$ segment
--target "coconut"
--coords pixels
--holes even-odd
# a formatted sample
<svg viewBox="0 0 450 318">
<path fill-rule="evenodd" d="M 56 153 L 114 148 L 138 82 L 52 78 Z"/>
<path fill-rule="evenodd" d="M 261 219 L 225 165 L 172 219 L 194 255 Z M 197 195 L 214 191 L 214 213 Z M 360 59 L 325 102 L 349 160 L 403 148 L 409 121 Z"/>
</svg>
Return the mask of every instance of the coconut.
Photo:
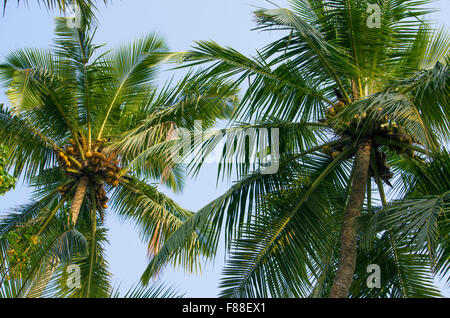
<svg viewBox="0 0 450 318">
<path fill-rule="evenodd" d="M 332 155 L 332 151 L 331 147 L 327 146 L 325 146 L 322 148 L 322 152 L 327 155 L 330 156 Z"/>
<path fill-rule="evenodd" d="M 407 140 L 407 136 L 403 134 L 401 134 L 398 136 L 398 140 L 401 142 L 406 142 Z"/>
<path fill-rule="evenodd" d="M 326 112 L 326 116 L 327 118 L 332 117 L 334 117 L 336 115 L 336 111 L 335 111 L 334 107 L 330 107 Z"/>
<path fill-rule="evenodd" d="M 38 237 L 37 235 L 33 235 L 30 239 L 31 241 L 34 245 L 38 244 Z"/>
<path fill-rule="evenodd" d="M 340 101 L 334 105 L 335 112 L 338 112 L 345 108 L 346 104 L 341 101 Z"/>
<path fill-rule="evenodd" d="M 413 158 L 415 157 L 415 153 L 414 150 L 407 148 L 409 149 L 405 149 L 405 154 L 410 157 Z"/>
</svg>

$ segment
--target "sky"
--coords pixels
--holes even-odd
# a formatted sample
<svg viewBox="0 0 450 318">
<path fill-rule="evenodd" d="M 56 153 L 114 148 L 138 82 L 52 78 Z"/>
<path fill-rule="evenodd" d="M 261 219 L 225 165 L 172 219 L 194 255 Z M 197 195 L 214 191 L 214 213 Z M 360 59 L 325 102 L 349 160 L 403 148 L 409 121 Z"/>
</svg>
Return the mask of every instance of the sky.
<svg viewBox="0 0 450 318">
<path fill-rule="evenodd" d="M 109 49 L 151 32 L 156 32 L 165 38 L 171 51 L 187 51 L 197 40 L 213 40 L 224 46 L 230 46 L 247 55 L 256 53 L 256 50 L 279 37 L 278 33 L 251 31 L 254 26 L 252 11 L 258 7 L 273 8 L 272 4 L 264 0 L 167 0 L 163 1 L 143 0 L 114 0 L 106 6 L 99 5 L 100 11 L 98 15 L 99 24 L 95 43 L 100 44 L 107 43 Z M 0 18 L 0 60 L 12 50 L 25 47 L 48 48 L 52 43 L 54 26 L 53 19 L 59 13 L 49 12 L 30 1 L 29 6 L 21 5 L 17 7 L 16 2 L 12 1 L 7 6 L 5 15 Z M 113 276 L 113 284 L 123 290 L 137 283 L 148 263 L 147 252 L 147 245 L 140 240 L 139 235 L 133 224 L 121 221 L 112 213 L 108 213 L 105 227 L 109 229 L 110 243 L 107 247 L 107 256 Z M 220 252 L 216 261 L 207 265 L 203 270 L 202 275 L 185 274 L 182 270 L 165 269 L 158 279 L 175 286 L 184 293 L 186 297 L 217 297 L 224 256 Z M 187 179 L 183 193 L 175 195 L 167 191 L 164 192 L 185 208 L 196 211 L 225 192 L 232 183 L 227 180 L 216 185 L 216 165 L 208 164 L 195 179 Z M 18 184 L 17 188 L 0 198 L 0 215 L 12 207 L 26 202 L 30 197 L 30 191 L 24 184 Z M 433 6 L 442 10 L 431 17 L 436 23 L 450 27 L 448 16 L 450 16 L 450 0 L 438 0 Z M 287 7 L 288 0 L 272 0 L 280 7 Z M 165 72 L 160 75 L 161 84 L 174 73 Z M 0 103 L 8 104 L 2 88 L 0 88 Z"/>
</svg>

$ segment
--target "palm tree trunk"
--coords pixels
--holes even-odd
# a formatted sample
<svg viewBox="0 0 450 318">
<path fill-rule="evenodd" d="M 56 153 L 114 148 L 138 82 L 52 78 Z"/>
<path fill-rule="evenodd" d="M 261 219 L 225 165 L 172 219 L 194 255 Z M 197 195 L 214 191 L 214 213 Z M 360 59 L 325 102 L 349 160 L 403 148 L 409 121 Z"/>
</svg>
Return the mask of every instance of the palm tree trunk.
<svg viewBox="0 0 450 318">
<path fill-rule="evenodd" d="M 72 217 L 72 225 L 76 225 L 77 221 L 83 201 L 84 200 L 89 182 L 89 178 L 85 176 L 81 177 L 80 181 L 77 187 L 73 201 L 71 206 L 69 215 L 73 216 Z"/>
<path fill-rule="evenodd" d="M 371 148 L 371 141 L 364 140 L 359 143 L 356 155 L 353 181 L 349 201 L 345 213 L 342 229 L 340 251 L 340 255 L 337 272 L 330 292 L 330 298 L 343 298 L 347 297 L 349 291 L 352 283 L 355 269 L 357 253 L 357 235 L 355 218 L 359 216 L 364 202 L 369 168 Z"/>
</svg>

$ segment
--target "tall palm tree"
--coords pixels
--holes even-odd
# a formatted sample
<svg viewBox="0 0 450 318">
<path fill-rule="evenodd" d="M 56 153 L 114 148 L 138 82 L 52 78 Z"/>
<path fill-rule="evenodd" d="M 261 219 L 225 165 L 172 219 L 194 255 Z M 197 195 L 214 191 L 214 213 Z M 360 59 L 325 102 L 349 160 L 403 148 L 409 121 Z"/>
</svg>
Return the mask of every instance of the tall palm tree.
<svg viewBox="0 0 450 318">
<path fill-rule="evenodd" d="M 42 1 L 38 0 L 37 3 L 42 4 L 49 9 L 53 9 L 58 8 L 60 12 L 64 12 L 65 13 L 70 5 L 77 4 L 83 13 L 85 15 L 89 15 L 93 16 L 92 8 L 95 8 L 93 1 L 87 0 L 49 0 Z M 0 165 L 1 175 L 2 179 L 0 179 L 0 194 L 3 194 L 14 186 L 14 178 L 7 173 L 3 168 L 6 162 L 3 156 L 4 149 L 1 149 L 0 154 Z M 4 0 L 3 3 L 3 11 L 5 12 L 8 1 Z M 16 4 L 20 4 L 22 2 L 18 0 Z M 106 4 L 108 0 L 102 0 Z M 28 4 L 27 0 L 23 1 Z"/>
<path fill-rule="evenodd" d="M 8 148 L 16 177 L 22 177 L 35 189 L 32 203 L 23 205 L 0 220 L 0 283 L 14 286 L 15 295 L 19 297 L 41 293 L 54 282 L 58 283 L 57 295 L 67 297 L 106 297 L 111 293 L 110 278 L 102 246 L 107 242 L 106 229 L 102 226 L 109 200 L 114 211 L 124 218 L 134 221 L 138 226 L 144 240 L 149 241 L 149 253 L 156 252 L 167 237 L 193 214 L 158 191 L 159 182 L 177 192 L 183 184 L 183 168 L 171 160 L 169 150 L 177 141 L 173 139 L 173 132 L 178 127 L 192 128 L 196 119 L 203 120 L 204 125 L 212 127 L 216 119 L 224 119 L 234 107 L 234 92 L 226 85 L 220 85 L 212 81 L 189 84 L 190 73 L 176 85 L 167 84 L 160 90 L 154 85 L 159 64 L 177 56 L 168 51 L 163 40 L 157 34 L 150 34 L 116 50 L 105 51 L 93 43 L 93 22 L 85 18 L 80 28 L 69 28 L 63 18 L 56 20 L 56 41 L 52 50 L 23 49 L 12 52 L 0 66 L 0 80 L 7 88 L 7 95 L 11 104 L 10 108 L 0 108 L 0 138 Z M 198 234 L 193 234 L 180 261 L 190 262 L 190 253 L 201 251 L 208 255 L 210 251 L 204 248 Z M 81 267 L 81 288 L 67 288 L 67 267 L 74 264 Z"/>
<path fill-rule="evenodd" d="M 260 173 L 257 153 L 253 159 L 254 164 L 233 162 L 225 154 L 219 172 L 237 172 L 238 181 L 223 195 L 200 210 L 167 239 L 159 254 L 152 259 L 143 277 L 144 283 L 169 260 L 175 258 L 188 234 L 204 229 L 205 241 L 213 248 L 217 248 L 220 234 L 224 229 L 226 246 L 233 251 L 222 281 L 222 295 L 227 297 L 284 296 L 352 297 L 352 282 L 367 278 L 366 265 L 355 272 L 359 249 L 362 256 L 361 230 L 357 221 L 362 214 L 366 215 L 380 203 L 386 207 L 385 185 L 393 187 L 392 196 L 399 198 L 400 183 L 393 183 L 408 170 L 409 165 L 432 161 L 433 155 L 439 148 L 439 141 L 448 141 L 450 122 L 449 117 L 450 77 L 448 68 L 450 41 L 448 34 L 427 24 L 422 17 L 431 11 L 422 8 L 428 1 L 397 0 L 376 2 L 380 11 L 379 18 L 368 12 L 369 2 L 362 0 L 291 0 L 292 9 L 257 10 L 255 14 L 259 30 L 284 33 L 280 39 L 268 45 L 254 57 L 247 57 L 235 50 L 212 42 L 199 42 L 193 50 L 184 55 L 188 66 L 209 64 L 198 78 L 234 79 L 236 85 L 248 84 L 241 105 L 233 115 L 242 123 L 233 129 L 260 128 L 280 128 L 280 158 L 272 157 L 272 162 L 278 161 L 279 171 L 273 175 Z M 396 245 L 396 234 L 388 230 L 383 233 L 383 243 L 376 251 L 380 257 L 392 257 L 396 277 L 384 291 L 383 296 L 436 296 L 440 293 L 432 285 L 432 274 L 427 270 L 433 263 L 414 252 L 408 244 Z M 248 150 L 249 144 L 243 139 L 237 148 Z M 373 28 L 373 19 L 380 18 L 380 28 Z M 431 247 L 434 255 L 442 246 L 434 243 Z M 423 269 L 406 273 L 405 268 Z M 265 144 L 269 153 L 273 144 Z M 205 142 L 210 145 L 215 143 L 210 139 Z M 448 262 L 441 265 L 448 270 Z"/>
</svg>

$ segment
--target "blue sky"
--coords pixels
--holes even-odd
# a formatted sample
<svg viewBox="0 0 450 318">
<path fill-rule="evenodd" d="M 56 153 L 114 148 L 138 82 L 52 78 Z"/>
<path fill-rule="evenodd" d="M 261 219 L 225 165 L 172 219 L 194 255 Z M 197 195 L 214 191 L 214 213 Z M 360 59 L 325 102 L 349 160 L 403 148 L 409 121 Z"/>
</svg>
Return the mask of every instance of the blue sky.
<svg viewBox="0 0 450 318">
<path fill-rule="evenodd" d="M 187 51 L 196 40 L 213 40 L 225 46 L 230 46 L 245 54 L 254 54 L 256 50 L 278 37 L 277 33 L 250 31 L 254 26 L 251 12 L 257 7 L 273 7 L 265 0 L 171 0 L 159 1 L 137 0 L 115 0 L 105 8 L 102 4 L 98 17 L 101 24 L 96 35 L 96 44 L 107 43 L 110 48 L 130 41 L 149 32 L 157 32 L 166 39 L 172 51 Z M 26 47 L 46 48 L 50 45 L 53 37 L 53 18 L 59 14 L 38 7 L 31 0 L 28 9 L 23 5 L 17 7 L 15 1 L 8 3 L 6 15 L 0 18 L 0 60 L 11 50 Z M 109 213 L 105 226 L 110 229 L 110 244 L 107 248 L 108 259 L 114 278 L 114 284 L 121 284 L 121 289 L 125 289 L 138 281 L 148 261 L 146 254 L 146 244 L 141 242 L 137 232 L 132 224 L 120 222 L 113 213 Z M 189 297 L 216 297 L 223 264 L 223 254 L 219 254 L 215 262 L 205 267 L 202 275 L 197 276 L 185 274 L 180 270 L 167 269 L 161 274 L 159 279 L 175 285 Z M 223 193 L 231 183 L 223 182 L 216 186 L 216 166 L 211 164 L 206 166 L 195 180 L 187 180 L 183 194 L 175 195 L 165 192 L 186 208 L 195 211 Z M 0 198 L 0 214 L 11 207 L 26 202 L 30 196 L 30 190 L 20 183 L 15 190 Z M 450 27 L 450 0 L 438 0 L 434 6 L 442 11 L 431 16 L 436 22 Z M 278 5 L 284 7 L 288 4 L 288 0 L 272 0 Z M 7 103 L 3 89 L 0 89 L 0 103 Z M 161 82 L 173 74 L 163 73 L 161 77 Z"/>
</svg>

